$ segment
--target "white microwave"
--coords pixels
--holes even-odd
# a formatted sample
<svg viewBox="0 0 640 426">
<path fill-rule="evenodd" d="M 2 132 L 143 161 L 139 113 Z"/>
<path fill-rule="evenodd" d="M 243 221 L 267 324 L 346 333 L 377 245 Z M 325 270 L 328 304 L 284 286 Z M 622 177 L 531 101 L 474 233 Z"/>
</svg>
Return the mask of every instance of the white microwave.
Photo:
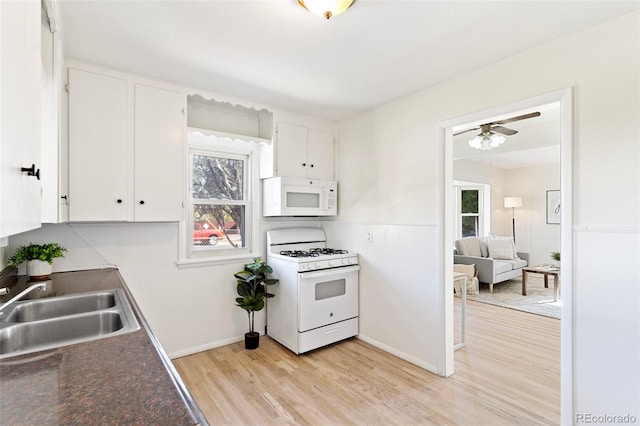
<svg viewBox="0 0 640 426">
<path fill-rule="evenodd" d="M 263 179 L 263 216 L 337 216 L 337 181 L 284 177 L 275 177 Z"/>
</svg>

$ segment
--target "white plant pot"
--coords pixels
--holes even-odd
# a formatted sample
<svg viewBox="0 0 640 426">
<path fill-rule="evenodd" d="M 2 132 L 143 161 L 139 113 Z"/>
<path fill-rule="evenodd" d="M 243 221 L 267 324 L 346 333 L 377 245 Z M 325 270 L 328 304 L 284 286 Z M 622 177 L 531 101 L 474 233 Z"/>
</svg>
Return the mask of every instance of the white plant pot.
<svg viewBox="0 0 640 426">
<path fill-rule="evenodd" d="M 52 266 L 47 262 L 39 260 L 31 260 L 27 261 L 26 272 L 28 276 L 32 279 L 43 279 L 48 278 L 52 271 Z"/>
</svg>

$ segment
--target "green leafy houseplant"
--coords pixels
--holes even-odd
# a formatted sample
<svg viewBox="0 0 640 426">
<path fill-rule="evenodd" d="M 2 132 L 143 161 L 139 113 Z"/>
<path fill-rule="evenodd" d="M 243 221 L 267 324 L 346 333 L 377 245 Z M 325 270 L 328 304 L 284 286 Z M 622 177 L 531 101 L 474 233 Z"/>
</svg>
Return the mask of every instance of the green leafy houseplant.
<svg viewBox="0 0 640 426">
<path fill-rule="evenodd" d="M 273 272 L 272 268 L 266 264 L 266 262 L 260 258 L 254 258 L 253 263 L 245 264 L 243 270 L 234 274 L 237 282 L 237 292 L 239 297 L 236 298 L 236 305 L 247 311 L 249 322 L 249 332 L 245 334 L 245 347 L 248 349 L 254 349 L 258 347 L 259 335 L 254 329 L 254 320 L 255 312 L 264 309 L 266 299 L 274 297 L 274 294 L 267 292 L 267 286 L 278 283 L 278 279 L 267 278 L 267 275 Z"/>
<path fill-rule="evenodd" d="M 31 243 L 27 245 L 18 247 L 17 251 L 8 260 L 9 265 L 17 267 L 22 263 L 32 260 L 39 260 L 45 262 L 52 266 L 54 258 L 64 257 L 65 248 L 56 243 L 38 244 Z"/>
<path fill-rule="evenodd" d="M 560 261 L 561 259 L 561 254 L 562 253 L 555 251 L 550 253 L 552 254 L 550 255 L 551 259 L 555 260 L 556 261 Z"/>
</svg>

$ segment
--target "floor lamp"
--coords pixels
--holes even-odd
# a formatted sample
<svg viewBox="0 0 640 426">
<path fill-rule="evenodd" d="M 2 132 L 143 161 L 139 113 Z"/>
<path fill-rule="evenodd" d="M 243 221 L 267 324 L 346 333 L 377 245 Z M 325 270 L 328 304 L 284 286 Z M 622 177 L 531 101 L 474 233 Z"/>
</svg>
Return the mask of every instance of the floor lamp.
<svg viewBox="0 0 640 426">
<path fill-rule="evenodd" d="M 522 206 L 522 198 L 520 197 L 505 197 L 504 200 L 504 207 L 507 208 L 511 208 L 512 210 L 512 228 L 514 244 L 516 239 L 515 235 L 515 208 L 523 207 Z"/>
</svg>

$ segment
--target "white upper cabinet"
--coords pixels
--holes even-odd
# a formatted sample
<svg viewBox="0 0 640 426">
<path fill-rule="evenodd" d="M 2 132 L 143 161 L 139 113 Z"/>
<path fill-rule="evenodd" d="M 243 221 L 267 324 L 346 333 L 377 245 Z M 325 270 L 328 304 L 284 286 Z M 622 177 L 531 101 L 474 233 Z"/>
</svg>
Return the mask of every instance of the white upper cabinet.
<svg viewBox="0 0 640 426">
<path fill-rule="evenodd" d="M 182 217 L 185 186 L 184 167 L 186 154 L 183 143 L 185 98 L 183 93 L 133 82 L 125 75 L 99 73 L 85 70 L 70 68 L 69 73 L 69 221 L 179 221 Z"/>
<path fill-rule="evenodd" d="M 277 156 L 276 165 L 276 176 L 297 177 L 312 179 L 334 179 L 334 139 L 331 133 L 319 130 L 311 129 L 301 126 L 283 122 L 279 122 L 277 126 L 276 147 Z"/>
<path fill-rule="evenodd" d="M 40 200 L 41 184 L 39 178 L 40 160 L 39 156 L 40 134 L 40 39 L 41 5 L 40 1 L 27 0 L 23 1 L 0 1 L 0 237 L 5 237 L 40 227 Z"/>
<path fill-rule="evenodd" d="M 134 181 L 135 221 L 177 221 L 182 219 L 183 209 L 182 205 L 185 189 L 184 175 L 185 151 L 183 140 L 185 98 L 183 94 L 168 90 L 136 84 L 135 88 L 134 137 L 135 152 Z"/>
<path fill-rule="evenodd" d="M 310 179 L 327 179 L 331 180 L 335 178 L 334 165 L 334 139 L 332 134 L 328 132 L 312 129 L 308 129 L 307 138 L 307 177 Z"/>
<path fill-rule="evenodd" d="M 69 68 L 69 221 L 123 221 L 127 220 L 128 188 L 127 156 L 128 138 L 128 85 L 125 79 Z"/>
</svg>

